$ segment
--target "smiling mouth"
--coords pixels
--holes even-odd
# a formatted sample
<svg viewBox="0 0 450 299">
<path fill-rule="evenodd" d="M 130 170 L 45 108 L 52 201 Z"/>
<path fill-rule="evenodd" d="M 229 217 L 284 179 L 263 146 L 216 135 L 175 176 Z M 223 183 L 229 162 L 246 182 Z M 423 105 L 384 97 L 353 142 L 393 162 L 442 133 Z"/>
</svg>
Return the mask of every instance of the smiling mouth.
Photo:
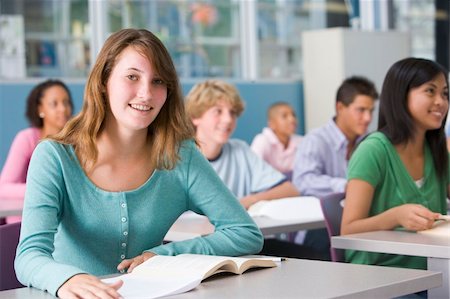
<svg viewBox="0 0 450 299">
<path fill-rule="evenodd" d="M 432 114 L 436 116 L 440 116 L 438 117 L 444 116 L 442 115 L 444 114 L 439 111 L 431 111 Z"/>
<path fill-rule="evenodd" d="M 147 105 L 137 104 L 129 104 L 130 107 L 136 110 L 141 111 L 149 111 L 153 109 L 154 108 Z"/>
</svg>

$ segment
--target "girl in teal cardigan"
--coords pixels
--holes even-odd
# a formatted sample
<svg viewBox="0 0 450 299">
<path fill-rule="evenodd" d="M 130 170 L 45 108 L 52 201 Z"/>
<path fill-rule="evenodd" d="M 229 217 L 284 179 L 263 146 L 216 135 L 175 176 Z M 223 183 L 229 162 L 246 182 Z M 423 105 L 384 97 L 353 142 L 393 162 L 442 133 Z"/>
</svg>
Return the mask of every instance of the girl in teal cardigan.
<svg viewBox="0 0 450 299">
<path fill-rule="evenodd" d="M 154 255 L 175 255 L 183 253 L 236 256 L 260 252 L 263 242 L 261 232 L 239 203 L 217 176 L 192 139 L 192 129 L 185 116 L 181 90 L 174 65 L 166 49 L 157 37 L 146 30 L 124 29 L 109 37 L 99 54 L 88 79 L 82 111 L 66 125 L 63 131 L 49 140 L 40 143 L 33 154 L 29 168 L 21 234 L 15 265 L 18 278 L 23 284 L 45 290 L 62 298 L 98 296 L 104 298 L 119 298 L 121 282 L 110 285 L 103 283 L 97 276 L 129 271 Z M 163 238 L 178 216 L 189 210 L 206 215 L 215 227 L 215 232 L 208 236 L 162 245 Z"/>
</svg>

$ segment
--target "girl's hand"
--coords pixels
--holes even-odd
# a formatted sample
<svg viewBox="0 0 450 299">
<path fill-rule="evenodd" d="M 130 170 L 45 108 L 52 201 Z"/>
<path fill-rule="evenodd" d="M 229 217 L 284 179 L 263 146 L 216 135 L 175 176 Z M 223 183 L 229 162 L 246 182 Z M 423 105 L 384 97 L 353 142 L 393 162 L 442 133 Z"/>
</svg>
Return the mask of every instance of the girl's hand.
<svg viewBox="0 0 450 299">
<path fill-rule="evenodd" d="M 417 231 L 428 229 L 432 227 L 435 221 L 439 216 L 440 214 L 431 211 L 423 206 L 419 204 L 405 204 L 397 207 L 399 213 L 397 213 L 399 224 L 403 226 L 406 230 Z"/>
<path fill-rule="evenodd" d="M 61 298 L 94 298 L 111 299 L 115 299 L 122 298 L 117 290 L 123 285 L 123 281 L 120 280 L 112 284 L 106 284 L 96 277 L 88 274 L 79 274 L 74 276 L 69 279 L 59 288 L 57 292 L 57 296 Z"/>
<path fill-rule="evenodd" d="M 135 267 L 139 265 L 147 260 L 152 257 L 157 255 L 151 252 L 144 252 L 144 253 L 131 259 L 126 259 L 121 262 L 118 266 L 117 269 L 121 272 L 128 268 L 127 273 L 131 273 Z"/>
</svg>

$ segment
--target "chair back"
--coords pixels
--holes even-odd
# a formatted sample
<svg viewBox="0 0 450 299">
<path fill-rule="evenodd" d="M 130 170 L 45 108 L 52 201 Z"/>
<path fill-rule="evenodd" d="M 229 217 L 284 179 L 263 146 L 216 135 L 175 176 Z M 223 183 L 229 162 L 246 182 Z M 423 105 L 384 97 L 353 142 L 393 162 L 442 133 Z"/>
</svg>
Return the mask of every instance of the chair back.
<svg viewBox="0 0 450 299">
<path fill-rule="evenodd" d="M 17 280 L 14 268 L 14 263 L 17 245 L 18 245 L 20 232 L 21 222 L 17 222 L 8 224 L 0 225 L 0 291 L 22 287 L 24 286 Z"/>
<path fill-rule="evenodd" d="M 320 202 L 325 221 L 326 226 L 328 235 L 330 239 L 330 245 L 331 243 L 331 237 L 334 236 L 340 235 L 340 231 L 343 208 L 341 201 L 345 199 L 345 193 L 334 193 L 326 196 L 322 198 L 320 198 Z M 330 252 L 332 261 L 337 262 L 344 262 L 345 260 L 344 250 L 340 249 L 336 249 L 330 246 Z"/>
</svg>

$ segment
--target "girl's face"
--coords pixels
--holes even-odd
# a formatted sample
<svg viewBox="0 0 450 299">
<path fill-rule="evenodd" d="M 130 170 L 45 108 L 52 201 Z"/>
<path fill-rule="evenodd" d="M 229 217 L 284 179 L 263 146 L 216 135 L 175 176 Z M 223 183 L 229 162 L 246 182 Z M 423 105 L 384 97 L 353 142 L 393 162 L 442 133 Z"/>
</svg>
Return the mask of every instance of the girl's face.
<svg viewBox="0 0 450 299">
<path fill-rule="evenodd" d="M 196 128 L 196 136 L 199 141 L 211 145 L 223 145 L 227 143 L 233 132 L 236 127 L 237 119 L 237 113 L 227 101 L 221 100 L 204 112 L 201 117 L 191 120 Z"/>
<path fill-rule="evenodd" d="M 54 85 L 44 90 L 38 108 L 38 113 L 43 115 L 43 127 L 50 132 L 59 132 L 64 126 L 71 116 L 72 115 L 72 111 L 70 103 L 69 95 L 64 88 L 58 85 Z"/>
<path fill-rule="evenodd" d="M 417 129 L 425 132 L 428 130 L 432 130 L 440 128 L 449 107 L 448 96 L 448 87 L 445 78 L 443 74 L 440 74 L 432 80 L 410 90 L 408 94 L 408 108 Z"/>
<path fill-rule="evenodd" d="M 110 111 L 107 112 L 106 125 L 115 125 L 120 130 L 136 131 L 143 130 L 147 131 L 149 125 L 154 121 L 165 102 L 167 97 L 167 86 L 154 71 L 152 66 L 149 60 L 135 49 L 130 46 L 123 50 L 117 59 L 107 83 L 107 92 L 109 101 Z"/>
<path fill-rule="evenodd" d="M 269 120 L 269 127 L 274 131 L 276 135 L 286 136 L 288 137 L 295 133 L 297 128 L 297 119 L 295 113 L 291 107 L 286 105 L 283 105 L 275 108 L 274 112 Z"/>
</svg>

